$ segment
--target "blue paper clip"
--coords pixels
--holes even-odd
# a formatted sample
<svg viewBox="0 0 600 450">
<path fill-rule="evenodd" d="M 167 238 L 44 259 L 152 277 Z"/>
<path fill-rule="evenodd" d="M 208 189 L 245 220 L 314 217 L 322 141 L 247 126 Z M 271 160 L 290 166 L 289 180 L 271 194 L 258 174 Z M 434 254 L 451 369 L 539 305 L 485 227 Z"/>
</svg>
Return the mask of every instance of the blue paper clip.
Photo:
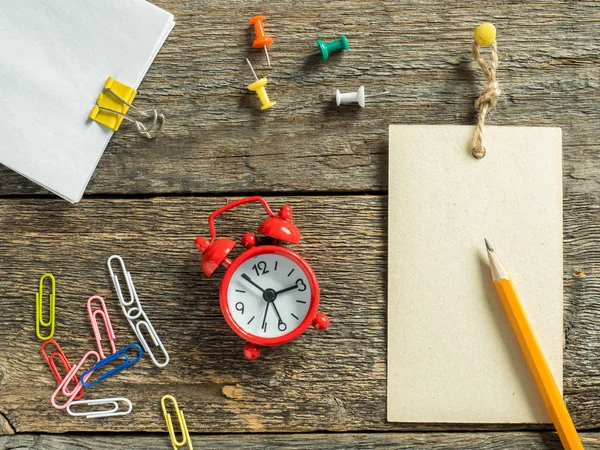
<svg viewBox="0 0 600 450">
<path fill-rule="evenodd" d="M 114 353 L 99 361 L 90 369 L 83 373 L 80 378 L 82 386 L 86 387 L 90 387 L 95 385 L 138 362 L 143 357 L 143 351 L 139 344 L 132 343 Z M 87 375 L 110 363 L 119 358 L 124 358 L 125 362 L 104 374 L 100 376 L 97 380 L 90 382 L 87 379 Z M 130 360 L 129 356 L 125 353 L 132 348 L 137 348 L 139 355 L 134 360 Z"/>
</svg>

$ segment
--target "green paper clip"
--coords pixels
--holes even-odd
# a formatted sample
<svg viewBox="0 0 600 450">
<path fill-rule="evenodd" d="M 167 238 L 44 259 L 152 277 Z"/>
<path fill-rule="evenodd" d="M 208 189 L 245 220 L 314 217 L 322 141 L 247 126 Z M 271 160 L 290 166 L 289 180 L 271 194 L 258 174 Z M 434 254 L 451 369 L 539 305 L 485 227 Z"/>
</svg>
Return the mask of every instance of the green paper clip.
<svg viewBox="0 0 600 450">
<path fill-rule="evenodd" d="M 39 282 L 39 291 L 36 295 L 36 334 L 39 339 L 45 341 L 50 339 L 53 337 L 55 330 L 55 312 L 56 290 L 56 282 L 54 276 L 48 272 L 42 276 Z M 42 310 L 43 294 L 43 288 L 45 278 L 51 278 L 51 284 L 52 292 L 49 299 L 49 321 L 44 323 Z M 40 334 L 40 327 L 50 327 L 50 334 L 45 337 Z"/>
</svg>

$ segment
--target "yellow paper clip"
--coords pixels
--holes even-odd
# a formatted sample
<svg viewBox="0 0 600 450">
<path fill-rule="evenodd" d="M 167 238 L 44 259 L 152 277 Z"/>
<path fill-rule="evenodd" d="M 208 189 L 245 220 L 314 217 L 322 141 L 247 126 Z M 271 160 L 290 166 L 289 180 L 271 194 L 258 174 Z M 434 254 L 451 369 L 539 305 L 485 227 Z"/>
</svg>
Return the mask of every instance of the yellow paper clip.
<svg viewBox="0 0 600 450">
<path fill-rule="evenodd" d="M 193 450 L 193 448 L 186 422 L 184 416 L 183 411 L 179 409 L 176 399 L 170 395 L 166 395 L 162 397 L 161 402 L 163 412 L 166 422 L 172 444 L 174 450 L 178 450 L 179 447 L 183 447 L 187 442 L 189 450 Z M 175 435 L 171 415 L 167 412 L 165 402 L 166 398 L 172 401 L 180 425 L 180 429 L 182 436 L 182 440 L 178 441 Z"/>
<path fill-rule="evenodd" d="M 45 341 L 50 339 L 53 337 L 55 330 L 55 308 L 56 282 L 54 276 L 48 272 L 42 276 L 39 282 L 39 290 L 36 296 L 36 334 L 39 339 Z M 51 278 L 51 294 L 49 298 L 49 321 L 44 323 L 42 310 L 43 296 L 43 287 L 45 278 Z M 50 331 L 49 335 L 45 337 L 40 334 L 40 327 L 50 327 Z"/>
<path fill-rule="evenodd" d="M 117 131 L 124 120 L 134 123 L 137 129 L 140 134 L 150 139 L 154 138 L 159 135 L 164 126 L 165 119 L 163 114 L 158 114 L 157 110 L 141 110 L 133 106 L 132 102 L 137 94 L 136 90 L 110 77 L 109 77 L 92 110 L 89 116 L 91 119 Z M 142 115 L 144 117 L 153 121 L 149 129 L 141 122 L 133 118 L 127 114 L 130 108 Z"/>
</svg>

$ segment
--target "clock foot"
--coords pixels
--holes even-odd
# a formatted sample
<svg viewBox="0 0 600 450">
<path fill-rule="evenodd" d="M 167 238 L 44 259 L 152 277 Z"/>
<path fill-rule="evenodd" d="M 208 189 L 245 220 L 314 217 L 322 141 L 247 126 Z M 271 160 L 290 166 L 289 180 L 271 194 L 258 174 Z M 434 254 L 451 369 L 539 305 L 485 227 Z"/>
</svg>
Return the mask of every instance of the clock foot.
<svg viewBox="0 0 600 450">
<path fill-rule="evenodd" d="M 330 321 L 327 315 L 320 313 L 316 315 L 316 316 L 312 323 L 313 327 L 317 330 L 322 331 L 328 328 L 330 324 Z"/>
<path fill-rule="evenodd" d="M 243 353 L 244 355 L 248 360 L 252 360 L 257 359 L 260 355 L 260 348 L 258 345 L 251 343 L 247 343 L 244 347 Z"/>
</svg>

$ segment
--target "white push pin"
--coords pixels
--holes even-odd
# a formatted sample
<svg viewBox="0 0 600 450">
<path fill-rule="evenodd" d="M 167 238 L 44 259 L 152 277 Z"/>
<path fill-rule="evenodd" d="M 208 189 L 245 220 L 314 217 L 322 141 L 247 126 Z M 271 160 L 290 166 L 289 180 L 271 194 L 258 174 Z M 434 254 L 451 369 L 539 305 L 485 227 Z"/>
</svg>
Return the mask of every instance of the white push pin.
<svg viewBox="0 0 600 450">
<path fill-rule="evenodd" d="M 389 93 L 389 91 L 387 91 L 367 96 L 365 95 L 364 86 L 360 86 L 356 92 L 342 93 L 337 88 L 336 93 L 336 102 L 337 106 L 344 104 L 358 103 L 359 107 L 365 107 L 365 97 L 372 97 Z"/>
</svg>

